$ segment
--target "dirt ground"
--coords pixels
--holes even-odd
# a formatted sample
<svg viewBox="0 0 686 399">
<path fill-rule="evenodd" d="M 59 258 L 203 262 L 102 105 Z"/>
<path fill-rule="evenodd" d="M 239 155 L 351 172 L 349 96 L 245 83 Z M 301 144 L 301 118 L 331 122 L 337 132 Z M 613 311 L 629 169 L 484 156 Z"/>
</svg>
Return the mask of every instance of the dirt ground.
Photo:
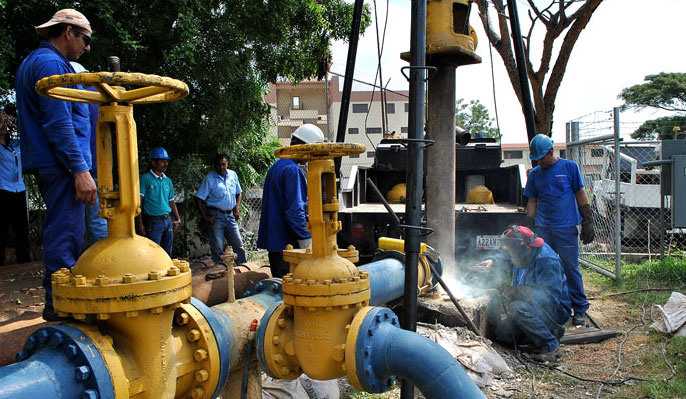
<svg viewBox="0 0 686 399">
<path fill-rule="evenodd" d="M 598 343 L 562 346 L 563 357 L 556 366 L 557 370 L 527 362 L 522 363 L 512 350 L 493 345 L 514 372 L 496 380 L 496 385 L 482 389 L 488 398 L 527 398 L 531 397 L 544 398 L 582 398 L 597 397 L 600 383 L 592 381 L 583 381 L 567 376 L 564 372 L 589 380 L 608 380 L 617 381 L 627 377 L 654 378 L 643 366 L 641 359 L 651 353 L 660 356 L 661 340 L 650 337 L 655 331 L 646 327 L 638 327 L 631 332 L 623 345 L 621 365 L 615 374 L 618 364 L 618 350 L 626 332 L 641 323 L 641 306 L 630 306 L 618 296 L 591 300 L 590 314 L 603 328 L 614 330 L 620 334 L 615 338 Z M 9 320 L 22 316 L 40 315 L 43 304 L 43 290 L 41 286 L 42 263 L 33 263 L 20 266 L 8 266 L 0 268 L 0 327 Z M 599 398 L 630 398 L 641 397 L 633 381 L 617 385 L 604 385 Z M 342 381 L 341 398 L 364 398 L 373 396 L 354 396 L 354 391 Z M 592 283 L 586 282 L 587 294 L 591 297 L 603 294 Z M 395 388 L 381 396 L 385 398 L 399 398 L 399 389 Z M 645 314 L 646 323 L 650 324 L 649 315 Z M 667 377 L 658 373 L 657 378 Z M 649 302 L 645 311 L 649 312 Z M 417 391 L 416 397 L 422 397 Z"/>
</svg>

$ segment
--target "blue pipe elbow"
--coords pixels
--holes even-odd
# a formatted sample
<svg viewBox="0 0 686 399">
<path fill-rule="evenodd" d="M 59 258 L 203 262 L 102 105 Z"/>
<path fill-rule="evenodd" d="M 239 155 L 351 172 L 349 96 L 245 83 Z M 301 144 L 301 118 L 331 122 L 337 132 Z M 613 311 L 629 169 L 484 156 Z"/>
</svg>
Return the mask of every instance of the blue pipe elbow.
<svg viewBox="0 0 686 399">
<path fill-rule="evenodd" d="M 486 398 L 457 361 L 446 351 L 433 341 L 409 331 L 400 329 L 397 317 L 392 311 L 386 308 L 374 308 L 369 311 L 360 325 L 355 346 L 355 365 L 356 375 L 363 389 L 368 392 L 379 393 L 388 390 L 393 384 L 396 375 L 407 379 L 417 386 L 427 399 L 461 398 L 478 399 Z"/>
<path fill-rule="evenodd" d="M 65 324 L 39 329 L 28 338 L 23 348 L 16 356 L 18 363 L 0 368 L 0 399 L 47 399 L 80 398 L 114 399 L 114 390 L 109 372 L 99 351 L 90 338 L 74 326 Z"/>
</svg>

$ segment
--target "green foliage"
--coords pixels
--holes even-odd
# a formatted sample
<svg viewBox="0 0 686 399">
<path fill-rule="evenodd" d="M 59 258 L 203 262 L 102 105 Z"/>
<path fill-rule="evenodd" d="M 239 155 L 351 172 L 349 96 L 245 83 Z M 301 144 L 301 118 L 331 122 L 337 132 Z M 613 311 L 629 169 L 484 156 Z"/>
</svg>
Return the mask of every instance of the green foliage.
<svg viewBox="0 0 686 399">
<path fill-rule="evenodd" d="M 456 123 L 466 129 L 474 137 L 477 133 L 482 132 L 486 134 L 486 137 L 498 137 L 498 130 L 491 125 L 495 120 L 491 118 L 488 109 L 478 99 L 469 101 L 469 103 L 465 103 L 465 99 L 459 99 L 456 104 Z"/>
<path fill-rule="evenodd" d="M 686 338 L 682 337 L 672 337 L 665 349 L 665 354 L 670 364 L 675 367 L 676 375 L 668 381 L 660 381 L 671 374 L 671 372 L 665 363 L 661 352 L 654 352 L 642 359 L 643 365 L 641 368 L 657 381 L 640 384 L 641 393 L 641 397 L 658 399 L 669 398 L 677 399 L 686 397 L 686 380 L 684 376 L 686 372 Z M 663 335 L 654 335 L 655 339 L 663 340 Z M 662 342 L 656 342 L 656 345 L 662 345 Z"/>
<path fill-rule="evenodd" d="M 151 148 L 163 145 L 175 159 L 188 161 L 190 154 L 198 154 L 198 161 L 208 164 L 218 151 L 227 151 L 243 184 L 252 183 L 268 169 L 272 155 L 266 153 L 273 148 L 273 143 L 262 147 L 268 136 L 267 118 L 269 110 L 263 99 L 268 83 L 281 78 L 298 81 L 326 72 L 330 58 L 330 40 L 346 38 L 349 33 L 353 6 L 342 0 L 283 0 L 275 1 L 247 0 L 232 2 L 220 0 L 132 0 L 55 1 L 48 4 L 39 0 L 7 0 L 0 3 L 0 39 L 4 40 L 0 58 L 0 97 L 14 86 L 14 74 L 22 60 L 38 45 L 40 39 L 32 27 L 48 20 L 59 8 L 76 8 L 88 17 L 94 30 L 91 51 L 78 60 L 90 71 L 106 70 L 106 57 L 112 55 L 121 57 L 122 70 L 169 76 L 187 82 L 191 93 L 186 99 L 171 103 L 136 106 L 134 110 L 137 125 L 141 163 Z M 365 8 L 363 28 L 370 24 L 369 10 Z"/>
<path fill-rule="evenodd" d="M 653 120 L 649 120 L 640 125 L 631 135 L 632 139 L 643 140 L 653 140 L 676 139 L 681 139 L 686 138 L 686 115 L 676 115 L 674 116 L 661 117 Z"/>
<path fill-rule="evenodd" d="M 638 109 L 653 108 L 677 113 L 679 114 L 646 121 L 631 135 L 633 139 L 646 140 L 684 138 L 686 133 L 681 130 L 686 129 L 686 79 L 686 73 L 667 73 L 663 72 L 655 75 L 649 75 L 644 78 L 646 82 L 623 89 L 618 97 L 625 102 L 621 109 L 633 108 Z M 675 127 L 680 128 L 675 131 Z"/>
<path fill-rule="evenodd" d="M 665 257 L 665 260 L 658 260 L 646 261 L 640 264 L 635 264 L 627 265 L 622 269 L 624 280 L 628 283 L 633 281 L 638 282 L 648 281 L 653 283 L 653 286 L 668 287 L 674 287 L 686 283 L 686 260 L 674 257 Z"/>
<path fill-rule="evenodd" d="M 663 72 L 655 75 L 649 75 L 645 77 L 646 83 L 636 85 L 623 89 L 618 97 L 626 102 L 623 108 L 632 108 L 643 109 L 647 107 L 673 111 L 686 112 L 686 73 L 667 73 Z"/>
</svg>

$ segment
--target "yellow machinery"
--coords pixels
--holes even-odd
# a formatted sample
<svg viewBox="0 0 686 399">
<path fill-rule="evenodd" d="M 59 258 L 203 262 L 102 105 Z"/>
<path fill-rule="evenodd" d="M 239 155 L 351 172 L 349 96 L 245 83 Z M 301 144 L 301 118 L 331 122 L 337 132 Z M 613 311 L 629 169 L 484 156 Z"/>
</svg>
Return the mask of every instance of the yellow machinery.
<svg viewBox="0 0 686 399">
<path fill-rule="evenodd" d="M 92 323 L 94 327 L 78 326 L 91 339 L 102 357 L 111 375 L 116 398 L 172 398 L 184 392 L 195 399 L 210 397 L 219 378 L 219 360 L 217 344 L 206 320 L 189 303 L 191 299 L 191 274 L 188 262 L 172 260 L 162 248 L 146 238 L 135 234 L 134 218 L 140 211 L 137 140 L 133 111 L 133 104 L 165 102 L 181 99 L 189 93 L 185 83 L 170 78 L 139 74 L 101 72 L 63 75 L 46 78 L 37 83 L 37 91 L 42 95 L 65 100 L 100 104 L 97 128 L 98 193 L 100 201 L 100 216 L 108 220 L 108 237 L 90 247 L 71 270 L 63 269 L 53 274 L 52 279 L 54 306 L 60 315 Z M 79 84 L 92 84 L 98 92 L 65 87 Z M 123 86 L 144 86 L 127 91 Z"/>
<path fill-rule="evenodd" d="M 279 378 L 294 379 L 304 372 L 312 378 L 323 380 L 337 378 L 345 374 L 345 344 L 349 325 L 357 312 L 369 303 L 370 296 L 368 275 L 364 272 L 359 272 L 353 263 L 357 261 L 357 251 L 353 248 L 339 251 L 336 242 L 336 233 L 342 228 L 338 218 L 338 206 L 333 157 L 363 153 L 365 147 L 358 144 L 310 144 L 277 149 L 277 157 L 308 160 L 308 206 L 309 218 L 308 229 L 312 235 L 313 248 L 304 249 L 286 249 L 283 259 L 291 263 L 291 272 L 283 277 L 283 289 L 284 303 L 278 307 L 266 326 L 265 349 L 266 360 L 272 373 Z"/>
</svg>

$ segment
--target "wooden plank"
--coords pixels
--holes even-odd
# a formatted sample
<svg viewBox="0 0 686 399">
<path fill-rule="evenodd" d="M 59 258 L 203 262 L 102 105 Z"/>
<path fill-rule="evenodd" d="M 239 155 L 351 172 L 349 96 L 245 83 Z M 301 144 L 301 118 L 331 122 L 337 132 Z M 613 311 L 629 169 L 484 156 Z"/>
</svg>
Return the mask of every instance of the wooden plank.
<svg viewBox="0 0 686 399">
<path fill-rule="evenodd" d="M 582 332 L 569 334 L 565 333 L 565 334 L 560 341 L 560 344 L 566 344 L 564 345 L 575 344 L 580 344 L 600 342 L 609 339 L 613 338 L 618 335 L 614 330 L 610 330 L 584 329 L 587 330 L 592 330 Z"/>
</svg>

